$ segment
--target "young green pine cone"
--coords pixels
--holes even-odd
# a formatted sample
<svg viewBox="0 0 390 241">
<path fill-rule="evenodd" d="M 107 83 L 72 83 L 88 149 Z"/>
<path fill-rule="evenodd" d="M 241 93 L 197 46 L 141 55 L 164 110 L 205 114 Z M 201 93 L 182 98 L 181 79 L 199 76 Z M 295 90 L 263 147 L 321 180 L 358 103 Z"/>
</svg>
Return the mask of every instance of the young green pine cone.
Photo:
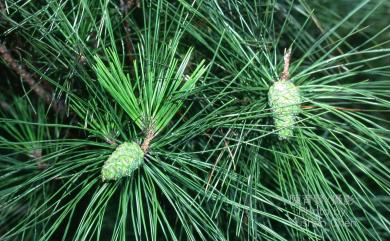
<svg viewBox="0 0 390 241">
<path fill-rule="evenodd" d="M 134 142 L 125 142 L 117 147 L 115 151 L 111 154 L 104 164 L 101 173 L 102 179 L 103 181 L 116 180 L 126 176 L 131 176 L 133 172 L 143 164 L 144 153 L 138 144 Z"/>
<path fill-rule="evenodd" d="M 297 115 L 301 110 L 300 105 L 301 100 L 299 90 L 294 84 L 289 81 L 276 81 L 270 88 L 268 94 L 268 98 L 269 104 L 273 113 L 274 123 L 279 139 L 286 139 L 292 136 L 293 132 L 294 123 Z"/>
</svg>

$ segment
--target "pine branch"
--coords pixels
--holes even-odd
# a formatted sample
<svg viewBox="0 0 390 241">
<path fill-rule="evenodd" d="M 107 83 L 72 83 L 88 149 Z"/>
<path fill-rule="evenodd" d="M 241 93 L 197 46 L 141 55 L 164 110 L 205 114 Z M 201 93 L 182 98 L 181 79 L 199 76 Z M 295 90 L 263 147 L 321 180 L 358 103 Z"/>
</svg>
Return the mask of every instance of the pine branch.
<svg viewBox="0 0 390 241">
<path fill-rule="evenodd" d="M 10 105 L 6 102 L 5 101 L 1 101 L 0 99 L 0 105 L 3 110 L 8 111 L 11 109 Z"/>
<path fill-rule="evenodd" d="M 287 81 L 289 78 L 289 70 L 291 55 L 291 47 L 286 51 L 285 49 L 284 54 L 284 68 L 280 78 L 282 82 L 283 81 Z"/>
<path fill-rule="evenodd" d="M 290 1 L 266 2 L 260 6 L 248 0 L 202 1 L 190 4 L 185 1 L 146 1 L 139 16 L 130 16 L 129 10 L 139 4 L 139 0 L 120 0 L 120 15 L 111 14 L 118 10 L 117 6 L 99 1 L 67 1 L 66 8 L 55 1 L 38 2 L 9 0 L 9 31 L 30 40 L 34 50 L 28 54 L 42 65 L 55 66 L 37 78 L 35 70 L 26 83 L 36 95 L 38 87 L 48 95 L 53 102 L 54 93 L 37 82 L 46 77 L 66 93 L 76 116 L 84 121 L 84 127 L 76 126 L 77 138 L 62 133 L 75 129 L 60 118 L 50 119 L 46 117 L 45 102 L 40 100 L 38 116 L 34 116 L 27 100 L 20 106 L 0 102 L 2 108 L 21 109 L 13 115 L 13 119 L 0 118 L 0 128 L 7 138 L 0 137 L 0 175 L 0 204 L 13 208 L 0 213 L 0 240 L 51 240 L 61 233 L 63 240 L 102 239 L 125 240 L 134 237 L 150 240 L 345 240 L 380 240 L 388 238 L 388 200 L 389 166 L 383 159 L 388 157 L 388 121 L 374 111 L 389 109 L 389 68 L 369 61 L 387 58 L 390 52 L 379 43 L 374 43 L 375 36 L 365 38 L 366 44 L 350 47 L 347 41 L 359 28 L 360 23 L 354 24 L 348 34 L 348 19 L 327 22 L 323 29 L 328 30 L 319 39 L 309 9 L 296 8 L 296 3 Z M 272 118 L 265 98 L 270 81 L 298 84 L 306 104 L 294 123 L 294 135 L 289 142 L 274 140 L 268 119 Z M 114 145 L 136 139 L 141 130 L 144 136 L 140 147 L 144 153 L 156 146 L 156 152 L 147 156 L 150 161 L 130 177 L 102 185 L 97 176 L 105 158 L 112 149 L 104 141 Z M 319 206 L 329 220 L 338 220 L 336 225 L 326 227 L 301 225 L 294 217 L 314 224 L 321 214 L 290 198 L 298 195 L 324 198 Z M 290 76 L 291 48 L 285 50 L 283 71 L 278 72 L 278 46 L 290 41 L 294 43 L 294 76 Z M 330 199 L 337 194 L 353 196 L 353 207 L 334 205 Z M 86 66 L 81 73 L 74 66 L 74 42 L 82 46 L 77 60 Z M 78 84 L 70 85 L 60 77 L 67 70 Z M 189 74 L 187 67 L 206 58 L 207 68 L 201 64 Z M 347 227 L 342 222 L 344 217 L 360 220 L 356 225 Z M 7 63 L 20 77 L 19 62 L 13 60 Z M 194 55 L 181 55 L 188 45 L 196 46 Z M 101 51 L 123 43 L 124 51 Z M 56 55 L 47 55 L 47 51 L 54 51 L 62 64 L 51 65 Z M 91 48 L 88 38 L 90 32 L 96 37 L 96 46 Z M 368 75 L 379 79 L 365 84 L 359 81 Z M 374 46 L 366 49 L 367 59 L 358 56 L 372 41 Z M 133 63 L 131 72 L 126 71 L 128 56 Z M 346 53 L 334 58 L 333 53 L 340 48 Z M 333 72 L 341 63 L 349 69 Z M 130 29 L 133 18 L 140 25 Z M 208 24 L 201 28 L 191 20 Z M 29 210 L 20 209 L 20 203 L 27 205 Z M 134 48 L 129 40 L 139 44 L 140 48 Z M 13 56 L 8 52 L 2 56 L 9 59 Z M 17 72 L 12 67 L 11 62 L 16 62 Z M 303 23 L 302 13 L 309 18 Z M 62 23 L 52 25 L 53 19 Z M 51 180 L 62 179 L 53 185 Z M 325 9 L 320 14 L 329 15 Z M 88 57 L 95 56 L 96 63 Z M 336 31 L 341 25 L 344 31 Z"/>
<path fill-rule="evenodd" d="M 0 54 L 2 58 L 16 74 L 20 76 L 23 81 L 28 84 L 38 97 L 44 99 L 47 104 L 52 106 L 54 110 L 58 112 L 62 111 L 66 107 L 62 104 L 53 102 L 53 95 L 41 86 L 34 78 L 32 74 L 28 72 L 26 68 L 15 60 L 11 54 L 9 50 L 4 43 L 0 43 Z"/>
<path fill-rule="evenodd" d="M 124 19 L 123 26 L 123 27 L 125 31 L 125 40 L 127 53 L 129 60 L 130 63 L 134 62 L 133 61 L 133 57 L 132 57 L 134 49 L 134 47 L 131 40 L 130 33 L 131 35 L 131 30 L 129 26 L 129 23 L 127 19 Z M 126 17 L 130 9 L 132 9 L 134 6 L 135 4 L 139 9 L 140 5 L 140 4 L 138 0 L 130 0 L 124 1 L 126 0 L 120 0 L 120 8 L 124 15 Z"/>
<path fill-rule="evenodd" d="M 155 133 L 153 129 L 151 128 L 146 131 L 146 135 L 144 139 L 142 145 L 141 143 L 141 148 L 145 154 L 147 152 L 150 146 L 150 144 L 154 137 L 155 137 Z"/>
</svg>

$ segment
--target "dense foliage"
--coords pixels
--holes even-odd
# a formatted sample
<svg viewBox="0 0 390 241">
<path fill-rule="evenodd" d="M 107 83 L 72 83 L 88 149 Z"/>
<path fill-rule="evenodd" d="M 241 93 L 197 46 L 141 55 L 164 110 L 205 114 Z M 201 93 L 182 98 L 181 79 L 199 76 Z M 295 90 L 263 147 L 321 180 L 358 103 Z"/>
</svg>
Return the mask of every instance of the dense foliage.
<svg viewBox="0 0 390 241">
<path fill-rule="evenodd" d="M 390 54 L 388 15 L 389 2 L 379 0 L 279 0 L 203 0 L 197 1 L 177 0 L 60 0 L 6 0 L 0 2 L 0 60 L 0 240 L 308 240 L 390 240 L 390 160 L 389 156 Z"/>
</svg>

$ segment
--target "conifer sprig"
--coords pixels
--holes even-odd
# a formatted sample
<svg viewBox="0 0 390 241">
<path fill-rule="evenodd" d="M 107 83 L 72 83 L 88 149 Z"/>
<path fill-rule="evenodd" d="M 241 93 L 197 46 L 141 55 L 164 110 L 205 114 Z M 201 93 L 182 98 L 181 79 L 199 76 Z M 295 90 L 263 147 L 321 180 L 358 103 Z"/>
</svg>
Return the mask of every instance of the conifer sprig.
<svg viewBox="0 0 390 241">
<path fill-rule="evenodd" d="M 237 1 L 233 0 L 171 1 L 166 0 L 120 1 L 99 0 L 33 1 L 8 0 L 0 6 L 1 37 L 8 47 L 15 50 L 13 58 L 31 72 L 35 79 L 52 85 L 52 95 L 64 99 L 68 108 L 77 116 L 61 116 L 48 111 L 49 105 L 18 78 L 3 60 L 1 68 L 0 103 L 3 108 L 0 118 L 0 240 L 7 240 L 248 240 L 389 240 L 389 190 L 390 180 L 388 111 L 390 103 L 388 26 L 381 24 L 387 2 L 381 0 L 343 1 Z M 285 66 L 283 50 L 291 47 L 292 55 L 289 67 L 289 80 L 300 88 L 301 110 L 293 121 L 294 131 L 287 141 L 277 139 L 280 128 L 275 128 L 274 116 L 268 101 L 268 89 L 278 80 Z M 120 146 L 129 142 L 135 142 L 143 162 L 130 163 L 132 174 L 111 182 L 102 182 L 101 171 L 106 161 Z M 354 7 L 343 10 L 337 7 L 346 3 Z"/>
<path fill-rule="evenodd" d="M 185 98 L 195 86 L 196 82 L 200 79 L 207 69 L 202 61 L 189 76 L 184 73 L 189 62 L 191 54 L 191 50 L 186 53 L 181 63 L 174 57 L 176 53 L 177 39 L 169 43 L 160 50 L 164 54 L 161 59 L 149 60 L 142 54 L 141 49 L 138 55 L 140 64 L 136 61 L 134 63 L 134 76 L 126 75 L 123 71 L 123 64 L 120 63 L 117 53 L 109 51 L 108 56 L 109 65 L 107 67 L 99 57 L 96 58 L 97 63 L 95 69 L 99 82 L 113 97 L 122 107 L 136 124 L 140 128 L 144 130 L 148 129 L 149 123 L 153 123 L 154 130 L 154 134 L 158 133 L 169 123 L 180 108 Z M 159 68 L 151 62 L 163 63 Z M 150 68 L 154 65 L 156 68 Z"/>
</svg>

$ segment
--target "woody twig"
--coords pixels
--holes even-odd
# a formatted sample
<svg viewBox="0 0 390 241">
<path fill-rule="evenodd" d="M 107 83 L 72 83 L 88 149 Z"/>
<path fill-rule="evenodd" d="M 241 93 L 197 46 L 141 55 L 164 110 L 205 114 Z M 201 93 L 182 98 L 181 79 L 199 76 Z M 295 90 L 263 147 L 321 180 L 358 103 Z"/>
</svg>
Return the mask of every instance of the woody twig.
<svg viewBox="0 0 390 241">
<path fill-rule="evenodd" d="M 0 99 L 0 106 L 3 110 L 8 111 L 11 109 L 10 105 L 4 101 L 1 101 Z"/>
<path fill-rule="evenodd" d="M 133 44 L 132 44 L 130 35 L 131 31 L 130 27 L 129 26 L 129 22 L 125 19 L 124 18 L 123 27 L 124 25 L 125 35 L 125 41 L 127 52 L 128 57 L 131 64 L 133 61 L 132 52 L 134 48 L 133 49 Z M 139 8 L 140 4 L 138 0 L 130 0 L 124 1 L 126 0 L 120 0 L 120 7 L 125 17 L 127 15 L 129 10 L 135 6 Z"/>
<path fill-rule="evenodd" d="M 152 129 L 148 129 L 146 133 L 146 135 L 144 139 L 142 145 L 141 143 L 141 148 L 145 154 L 147 152 L 150 146 L 151 141 L 152 141 L 155 136 L 154 130 Z"/>
<path fill-rule="evenodd" d="M 52 106 L 55 111 L 60 111 L 65 106 L 63 106 L 59 103 L 57 103 L 53 102 L 53 95 L 44 88 L 34 79 L 33 75 L 26 70 L 26 68 L 15 60 L 8 49 L 5 44 L 1 43 L 0 46 L 0 56 L 4 61 L 15 73 L 19 75 L 24 82 L 28 84 L 33 92 L 39 97 L 43 99 L 44 99 L 47 104 Z"/>
<path fill-rule="evenodd" d="M 144 117 L 143 119 L 144 127 L 144 132 L 145 136 L 143 141 L 141 145 L 141 148 L 145 154 L 146 153 L 149 149 L 151 142 L 154 138 L 156 136 L 155 121 L 153 118 L 148 117 Z"/>
<path fill-rule="evenodd" d="M 284 68 L 280 78 L 281 81 L 287 81 L 289 78 L 289 70 L 291 55 L 291 47 L 286 51 L 285 49 L 284 54 Z"/>
</svg>

